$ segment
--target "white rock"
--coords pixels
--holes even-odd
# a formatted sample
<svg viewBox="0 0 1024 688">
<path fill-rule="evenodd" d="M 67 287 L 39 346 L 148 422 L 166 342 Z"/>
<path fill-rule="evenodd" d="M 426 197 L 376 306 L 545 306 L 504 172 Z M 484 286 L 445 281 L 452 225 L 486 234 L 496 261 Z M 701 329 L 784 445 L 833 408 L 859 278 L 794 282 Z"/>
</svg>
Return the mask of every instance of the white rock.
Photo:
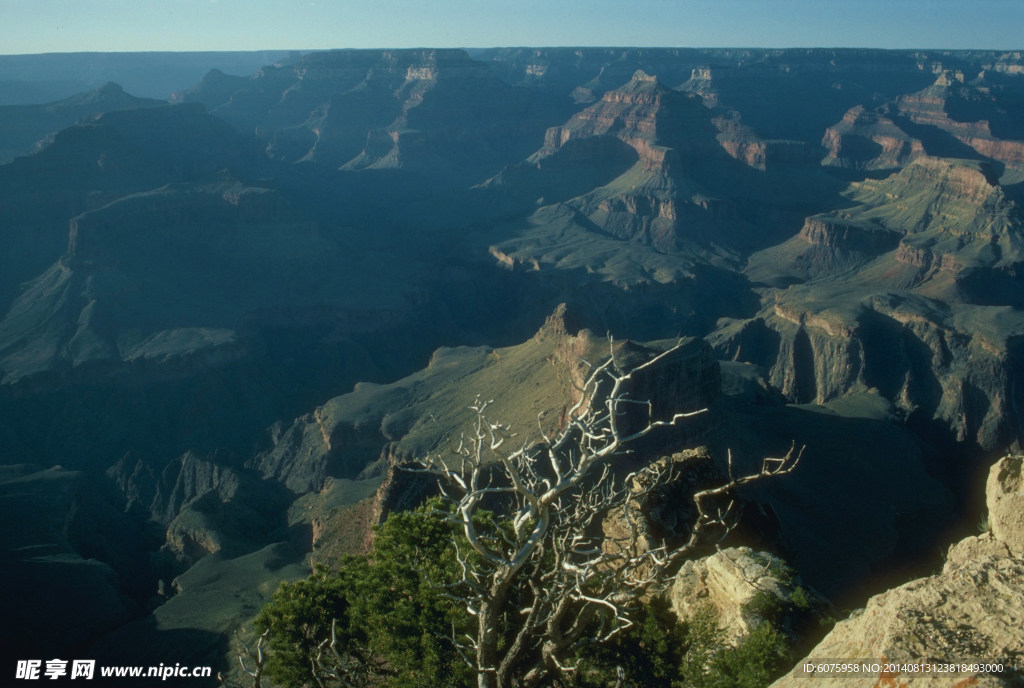
<svg viewBox="0 0 1024 688">
<path fill-rule="evenodd" d="M 993 536 L 1006 544 L 1013 553 L 1019 556 L 1024 555 L 1024 456 L 1006 456 L 991 468 L 986 486 L 987 504 L 989 511 L 989 520 Z"/>
<path fill-rule="evenodd" d="M 704 559 L 686 562 L 677 576 L 670 591 L 670 600 L 674 611 L 681 620 L 691 619 L 710 603 L 718 615 L 720 627 L 724 629 L 730 642 L 734 642 L 747 635 L 759 625 L 763 618 L 748 608 L 758 593 L 763 592 L 783 603 L 788 599 L 790 583 L 779 579 L 779 573 L 784 565 L 780 559 L 742 547 L 722 550 Z"/>
</svg>

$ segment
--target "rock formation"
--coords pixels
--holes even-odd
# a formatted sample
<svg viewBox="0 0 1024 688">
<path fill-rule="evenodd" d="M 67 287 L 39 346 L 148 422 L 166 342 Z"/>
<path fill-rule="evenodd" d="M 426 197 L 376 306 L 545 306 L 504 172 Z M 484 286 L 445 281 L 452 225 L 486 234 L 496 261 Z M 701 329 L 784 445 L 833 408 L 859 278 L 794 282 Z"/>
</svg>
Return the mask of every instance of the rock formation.
<svg viewBox="0 0 1024 688">
<path fill-rule="evenodd" d="M 307 262 L 305 269 L 294 263 L 283 270 L 309 274 L 308 254 L 317 250 L 316 227 L 293 212 L 279 195 L 269 190 L 235 185 L 169 187 L 128 197 L 71 219 L 67 254 L 26 288 L 0 326 L 0 356 L 4 382 L 9 384 L 29 376 L 119 363 L 140 367 L 163 365 L 186 369 L 229 362 L 244 354 L 244 346 L 232 328 L 243 313 L 288 299 L 287 282 L 276 288 L 278 299 L 259 292 L 267 277 L 281 282 L 280 265 L 288 265 L 288 254 Z M 135 314 L 148 312 L 146 325 Z M 165 294 L 180 295 L 168 303 Z"/>
<path fill-rule="evenodd" d="M 808 218 L 801 233 L 786 243 L 752 257 L 747 269 L 752 278 L 774 286 L 803 282 L 765 295 L 762 312 L 754 320 L 724 322 L 712 339 L 722 357 L 753 362 L 771 370 L 772 383 L 793 400 L 822 403 L 854 391 L 875 388 L 907 414 L 922 420 L 939 420 L 958 437 L 992 449 L 1020 434 L 1018 422 L 1002 412 L 1020 398 L 1015 369 L 1022 324 L 1016 310 L 1022 287 L 1015 277 L 1020 259 L 1021 222 L 1017 204 L 1008 199 L 988 164 L 922 158 L 886 180 L 863 182 L 849 194 L 860 205 Z"/>
<path fill-rule="evenodd" d="M 726 642 L 734 645 L 747 636 L 764 621 L 771 623 L 778 620 L 765 618 L 768 611 L 792 604 L 799 582 L 783 561 L 767 553 L 754 551 L 746 547 L 723 548 L 707 557 L 694 561 L 687 561 L 680 570 L 666 595 L 677 617 L 682 621 L 688 621 L 709 607 L 718 619 L 719 627 L 724 630 Z M 809 608 L 813 605 L 820 610 L 827 608 L 827 603 L 812 591 L 801 590 L 797 597 L 802 607 Z M 779 629 L 784 632 L 793 629 Z"/>
<path fill-rule="evenodd" d="M 537 100 L 538 93 L 520 93 L 495 77 L 484 63 L 470 59 L 463 50 L 365 50 L 310 53 L 296 62 L 267 66 L 245 81 L 211 71 L 197 87 L 171 97 L 174 102 L 202 102 L 215 114 L 246 132 L 253 132 L 266 141 L 270 157 L 287 161 L 318 162 L 350 170 L 400 168 L 436 175 L 441 173 L 463 179 L 481 171 L 493 172 L 529 151 L 527 140 L 543 132 L 545 111 L 555 106 Z"/>
<path fill-rule="evenodd" d="M 983 70 L 972 80 L 961 70 L 943 70 L 932 86 L 915 93 L 901 96 L 896 103 L 901 115 L 917 125 L 932 127 L 949 136 L 951 140 L 938 140 L 933 143 L 933 155 L 956 155 L 958 143 L 977 155 L 1017 166 L 1024 164 L 1024 132 L 1017 119 L 1006 108 L 1006 95 L 1015 101 L 1020 95 L 1003 92 L 998 75 L 994 79 Z M 998 133 L 998 137 L 993 134 L 993 126 Z"/>
<path fill-rule="evenodd" d="M 1024 509 L 1021 504 L 1024 499 L 1024 459 L 1019 455 L 1012 455 L 1004 458 L 995 464 L 990 471 L 986 488 L 989 527 L 993 538 L 1006 545 L 1012 555 L 1019 557 L 1024 556 Z"/>
<path fill-rule="evenodd" d="M 972 670 L 951 675 L 920 676 L 911 671 L 868 672 L 858 676 L 811 676 L 803 669 L 804 659 L 790 673 L 772 685 L 777 688 L 812 683 L 825 686 L 876 686 L 880 681 L 893 686 L 923 685 L 958 686 L 962 685 L 995 686 L 1019 685 L 1024 644 L 1019 627 L 1024 614 L 1024 560 L 1020 559 L 1021 525 L 1018 510 L 1012 519 L 1003 520 L 1005 512 L 999 511 L 1002 500 L 1018 496 L 1021 482 L 1021 457 L 1009 456 L 994 464 L 990 474 L 988 498 L 999 514 L 989 516 L 993 532 L 966 538 L 950 548 L 942 573 L 912 581 L 870 599 L 865 607 L 841 622 L 812 650 L 806 662 L 813 664 L 812 657 L 840 662 L 857 659 L 886 663 L 948 662 L 1001 660 L 1014 669 L 1001 676 Z"/>
<path fill-rule="evenodd" d="M 394 465 L 442 448 L 445 435 L 467 425 L 473 417 L 468 408 L 477 397 L 495 398 L 488 412 L 495 419 L 529 433 L 540 422 L 549 434 L 564 422 L 564 413 L 577 399 L 576 387 L 586 371 L 579 357 L 598 360 L 607 355 L 608 341 L 583 330 L 573 333 L 566 330 L 567 313 L 561 307 L 532 339 L 517 346 L 498 349 L 465 347 L 437 350 L 426 369 L 388 385 L 361 383 L 350 393 L 332 399 L 311 414 L 295 420 L 291 427 L 274 426 L 268 439 L 268 447 L 255 456 L 248 464 L 298 493 L 322 490 L 330 477 L 353 479 L 378 457 L 388 468 L 377 511 L 385 515 L 398 502 L 412 502 L 395 497 L 391 484 L 397 480 Z M 716 364 L 704 342 L 692 338 L 653 372 L 638 378 L 631 392 L 632 396 L 651 400 L 654 419 L 669 417 L 678 412 L 708 408 L 712 410 L 672 434 L 672 442 L 693 440 L 715 428 L 721 422 L 715 411 L 720 399 L 720 380 Z M 633 367 L 656 355 L 657 350 L 627 342 L 616 345 L 622 366 Z M 515 392 L 507 391 L 510 378 L 516 380 Z M 661 444 L 670 439 L 663 433 Z"/>
<path fill-rule="evenodd" d="M 120 85 L 110 82 L 92 91 L 77 94 L 63 100 L 43 105 L 12 105 L 0 107 L 0 164 L 8 162 L 16 156 L 28 154 L 36 146 L 43 146 L 47 137 L 75 124 L 78 120 L 91 118 L 104 112 L 154 107 L 165 105 L 164 101 L 135 97 L 125 92 Z"/>
<path fill-rule="evenodd" d="M 902 167 L 925 154 L 922 142 L 906 134 L 888 117 L 876 110 L 868 110 L 863 106 L 857 106 L 848 110 L 840 122 L 828 128 L 821 143 L 828 151 L 828 156 L 822 161 L 823 165 L 862 170 L 890 170 Z"/>
<path fill-rule="evenodd" d="M 0 166 L 0 218 L 5 230 L 0 238 L 0 308 L 5 314 L 21 283 L 33 279 L 58 260 L 67 249 L 69 221 L 80 214 L 103 207 L 123 197 L 169 184 L 203 180 L 229 169 L 242 175 L 257 174 L 263 164 L 256 145 L 235 133 L 229 125 L 206 114 L 200 104 L 108 111 L 86 122 L 60 130 L 36 153 Z"/>
</svg>

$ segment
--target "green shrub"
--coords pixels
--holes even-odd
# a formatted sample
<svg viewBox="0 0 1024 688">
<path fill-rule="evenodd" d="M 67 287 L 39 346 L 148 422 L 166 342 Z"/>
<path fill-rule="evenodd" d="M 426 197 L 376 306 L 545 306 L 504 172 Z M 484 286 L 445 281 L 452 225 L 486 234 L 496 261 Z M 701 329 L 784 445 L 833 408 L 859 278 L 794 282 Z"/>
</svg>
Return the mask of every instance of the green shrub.
<svg viewBox="0 0 1024 688">
<path fill-rule="evenodd" d="M 310 658 L 316 655 L 317 644 L 330 635 L 332 620 L 338 619 L 344 639 L 349 641 L 348 616 L 349 599 L 353 582 L 351 577 L 334 575 L 325 567 L 318 567 L 309 578 L 291 583 L 284 582 L 275 593 L 271 602 L 264 607 L 254 623 L 259 633 L 270 630 L 269 652 L 266 669 L 284 688 L 299 688 L 312 679 Z"/>
<path fill-rule="evenodd" d="M 761 590 L 760 589 L 746 606 L 746 611 L 750 612 L 771 623 L 776 623 L 781 617 L 783 610 L 783 605 L 781 600 L 772 593 Z"/>
<path fill-rule="evenodd" d="M 720 646 L 722 634 L 709 608 L 690 623 L 679 622 L 665 601 L 656 599 L 647 604 L 639 606 L 635 613 L 635 623 L 608 643 L 588 647 L 581 654 L 581 670 L 569 685 L 591 688 L 596 688 L 614 684 L 618 666 L 623 668 L 628 688 L 657 688 L 680 685 L 688 674 L 700 675 L 708 657 Z"/>
<path fill-rule="evenodd" d="M 435 501 L 414 512 L 392 514 L 378 530 L 371 556 L 345 556 L 335 572 L 320 565 L 308 579 L 281 586 L 256 620 L 258 632 L 269 631 L 268 675 L 285 688 L 315 685 L 310 664 L 320 643 L 330 637 L 332 619 L 337 621 L 339 651 L 373 659 L 374 686 L 404 688 L 462 687 L 474 685 L 474 674 L 461 659 L 450 639 L 451 632 L 474 634 L 475 626 L 464 605 L 446 597 L 434 584 L 452 583 L 462 576 L 455 551 L 470 552 L 462 531 L 438 516 L 439 502 Z M 726 645 L 712 606 L 707 606 L 687 622 L 679 622 L 666 601 L 657 599 L 636 606 L 632 625 L 606 643 L 586 646 L 572 661 L 579 661 L 579 672 L 547 684 L 561 688 L 604 688 L 615 683 L 618 666 L 623 668 L 629 688 L 763 688 L 786 669 L 789 656 L 789 641 L 766 621 L 735 648 Z M 780 604 L 773 596 L 761 593 L 752 603 L 766 619 L 780 617 Z M 512 596 L 502 644 L 514 633 L 519 600 Z M 480 531 L 502 527 L 481 514 Z"/>
<path fill-rule="evenodd" d="M 790 597 L 791 602 L 798 608 L 804 610 L 811 609 L 812 605 L 803 587 L 797 586 L 793 591 Z"/>
<path fill-rule="evenodd" d="M 979 521 L 977 527 L 980 533 L 991 533 L 991 525 L 988 513 Z"/>
<path fill-rule="evenodd" d="M 789 640 L 766 621 L 735 647 L 727 645 L 712 606 L 707 606 L 688 622 L 679 622 L 664 601 L 655 600 L 637 610 L 637 623 L 609 644 L 592 648 L 586 652 L 575 682 L 567 685 L 594 688 L 614 685 L 617 666 L 625 671 L 625 686 L 632 688 L 764 688 L 784 673 L 791 665 L 791 646 Z"/>
<path fill-rule="evenodd" d="M 710 664 L 704 688 L 764 688 L 783 674 L 791 663 L 790 643 L 786 637 L 765 620 L 735 648 L 729 648 L 717 653 Z"/>
<path fill-rule="evenodd" d="M 436 501 L 414 512 L 394 514 L 378 529 L 372 556 L 344 556 L 336 572 L 319 566 L 309 579 L 282 585 L 256 620 L 257 631 L 269 630 L 269 656 L 266 672 L 285 688 L 298 688 L 312 681 L 311 661 L 320 642 L 330 637 L 332 618 L 337 620 L 339 650 L 343 652 L 361 651 L 385 663 L 381 678 L 395 688 L 414 688 L 467 683 L 470 674 L 448 639 L 453 627 L 469 631 L 469 616 L 465 609 L 449 601 L 424 578 L 439 584 L 455 579 L 458 568 L 453 544 L 462 534 L 441 518 L 426 515 L 437 506 Z"/>
</svg>

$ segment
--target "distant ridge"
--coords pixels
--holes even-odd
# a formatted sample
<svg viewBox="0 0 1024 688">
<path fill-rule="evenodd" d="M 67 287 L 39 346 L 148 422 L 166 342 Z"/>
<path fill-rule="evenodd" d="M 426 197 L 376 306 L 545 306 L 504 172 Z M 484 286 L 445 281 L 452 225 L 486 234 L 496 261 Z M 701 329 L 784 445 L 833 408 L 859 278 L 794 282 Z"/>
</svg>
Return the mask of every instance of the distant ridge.
<svg viewBox="0 0 1024 688">
<path fill-rule="evenodd" d="M 79 92 L 92 90 L 110 81 L 119 83 L 127 91 L 141 97 L 165 99 L 173 92 L 185 89 L 196 83 L 209 69 L 218 68 L 229 74 L 250 75 L 261 67 L 298 55 L 298 51 L 271 50 L 236 52 L 136 52 L 114 53 L 54 53 L 23 55 L 0 55 L 0 105 L 36 104 L 61 100 Z"/>
</svg>

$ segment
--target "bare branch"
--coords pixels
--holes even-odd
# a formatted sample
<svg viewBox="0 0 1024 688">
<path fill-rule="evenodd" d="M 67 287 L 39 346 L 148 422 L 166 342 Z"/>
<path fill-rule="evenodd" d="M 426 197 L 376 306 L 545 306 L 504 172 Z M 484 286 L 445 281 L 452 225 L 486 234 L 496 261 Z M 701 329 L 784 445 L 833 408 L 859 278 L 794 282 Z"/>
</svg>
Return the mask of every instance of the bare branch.
<svg viewBox="0 0 1024 688">
<path fill-rule="evenodd" d="M 686 541 L 672 548 L 649 541 L 640 503 L 679 478 L 685 468 L 672 461 L 657 461 L 635 472 L 617 485 L 608 461 L 629 451 L 626 444 L 704 413 L 706 409 L 675 413 L 666 420 L 654 420 L 652 402 L 630 398 L 626 385 L 640 373 L 651 370 L 681 347 L 682 341 L 627 372 L 617 362 L 615 341 L 609 336 L 609 355 L 599 365 L 579 358 L 589 371 L 577 398 L 565 416 L 565 427 L 549 436 L 537 415 L 540 440 L 510 448 L 511 428 L 486 417 L 491 402 L 478 399 L 470 406 L 475 418 L 457 444 L 447 441 L 448 456 L 436 453 L 421 459 L 415 470 L 438 476 L 443 498 L 455 508 L 445 516 L 460 526 L 472 552 L 456 547 L 459 580 L 438 584 L 421 574 L 443 596 L 464 607 L 476 619 L 476 637 L 446 637 L 463 660 L 476 671 L 478 688 L 507 688 L 512 685 L 533 686 L 553 676 L 565 676 L 577 671 L 576 651 L 588 644 L 607 642 L 631 627 L 634 608 L 642 597 L 667 585 L 669 574 L 678 564 L 721 541 L 735 525 L 734 491 L 756 480 L 789 474 L 803 455 L 793 447 L 784 457 L 763 459 L 759 473 L 735 477 L 732 453 L 728 452 L 726 483 L 697 491 L 692 497 L 697 516 Z M 620 509 L 629 533 L 621 538 L 597 538 L 591 533 L 594 523 Z M 506 517 L 477 518 L 485 499 L 510 506 Z M 647 419 L 639 429 L 623 429 L 627 407 L 646 409 Z M 503 642 L 500 630 L 510 612 L 517 620 Z M 618 668 L 618 685 L 624 685 L 625 673 Z"/>
</svg>

